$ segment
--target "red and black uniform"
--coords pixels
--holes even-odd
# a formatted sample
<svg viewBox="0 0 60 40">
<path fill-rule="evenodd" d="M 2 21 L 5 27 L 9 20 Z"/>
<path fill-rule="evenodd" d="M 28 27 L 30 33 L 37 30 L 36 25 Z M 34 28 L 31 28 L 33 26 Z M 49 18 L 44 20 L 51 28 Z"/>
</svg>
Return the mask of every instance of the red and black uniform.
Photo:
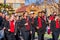
<svg viewBox="0 0 60 40">
<path fill-rule="evenodd" d="M 16 35 L 15 36 L 16 40 L 21 40 L 20 36 L 21 28 L 22 27 L 21 24 L 21 20 L 19 18 L 18 21 L 17 19 L 15 23 L 16 29 L 15 28 L 16 32 Z"/>
<path fill-rule="evenodd" d="M 14 22 L 15 24 L 14 20 L 12 21 L 7 21 L 6 19 L 4 27 L 5 26 L 6 27 L 5 31 L 7 39 L 8 40 L 15 40 L 15 34 L 14 36 L 15 30 L 15 26 Z M 9 28 L 10 30 L 11 31 L 8 30 Z"/>
<path fill-rule="evenodd" d="M 11 40 L 16 40 L 15 37 L 14 33 L 15 35 L 15 27 L 16 29 L 15 25 L 15 21 L 13 20 L 9 22 L 10 28 L 9 26 L 10 30 L 10 36 Z"/>
<path fill-rule="evenodd" d="M 36 30 L 34 23 L 35 18 L 34 17 L 30 17 L 29 20 L 30 20 L 31 28 L 32 33 L 31 36 L 31 40 L 34 40 L 35 38 L 35 30 L 36 32 L 35 28 Z"/>
<path fill-rule="evenodd" d="M 56 15 L 52 15 L 49 17 L 49 20 L 52 20 L 50 21 L 54 20 L 55 16 Z"/>
<path fill-rule="evenodd" d="M 29 19 L 28 18 L 24 19 L 27 21 L 25 22 L 29 24 L 27 25 L 26 26 L 26 30 L 30 31 L 28 30 L 30 30 L 30 26 Z"/>
<path fill-rule="evenodd" d="M 60 29 L 60 23 L 59 19 L 56 19 L 56 28 L 59 29 Z"/>
<path fill-rule="evenodd" d="M 11 22 L 10 20 L 10 32 L 14 33 L 15 31 L 15 24 L 13 19 Z"/>
<path fill-rule="evenodd" d="M 51 29 L 53 37 L 53 40 L 58 40 L 59 35 L 60 31 L 60 23 L 59 19 L 58 19 L 51 21 Z"/>
<path fill-rule="evenodd" d="M 44 40 L 44 36 L 46 29 L 46 24 L 45 20 L 41 17 L 36 17 L 35 19 L 35 23 L 34 21 L 35 26 L 39 28 L 38 30 L 37 28 L 38 36 L 38 40 Z"/>
<path fill-rule="evenodd" d="M 21 20 L 21 27 L 22 25 L 21 29 L 24 40 L 30 40 L 29 37 L 30 39 L 30 35 L 31 25 L 28 17 L 24 18 Z M 27 23 L 28 23 L 28 25 L 24 25 Z"/>
</svg>

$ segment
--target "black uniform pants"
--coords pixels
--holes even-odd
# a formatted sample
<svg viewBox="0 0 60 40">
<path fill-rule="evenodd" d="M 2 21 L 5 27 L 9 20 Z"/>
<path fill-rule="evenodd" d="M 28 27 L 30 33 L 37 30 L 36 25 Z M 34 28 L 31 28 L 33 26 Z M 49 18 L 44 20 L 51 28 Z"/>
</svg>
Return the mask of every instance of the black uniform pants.
<svg viewBox="0 0 60 40">
<path fill-rule="evenodd" d="M 31 39 L 34 40 L 35 38 L 35 30 L 36 29 L 32 30 Z"/>
<path fill-rule="evenodd" d="M 52 39 L 54 40 L 58 40 L 59 36 L 59 32 L 57 31 L 58 32 L 53 32 L 52 35 Z"/>
<path fill-rule="evenodd" d="M 44 35 L 45 33 L 39 30 L 38 30 L 37 34 L 38 32 L 38 40 L 44 40 Z"/>
<path fill-rule="evenodd" d="M 16 40 L 14 33 L 10 32 L 10 40 Z"/>
<path fill-rule="evenodd" d="M 20 35 L 20 31 L 18 30 L 15 36 L 16 40 L 21 40 Z"/>
<path fill-rule="evenodd" d="M 15 37 L 14 33 L 6 31 L 5 32 L 5 39 L 8 40 L 16 40 Z"/>
<path fill-rule="evenodd" d="M 10 33 L 6 30 L 4 32 L 4 40 L 9 40 L 10 36 L 9 37 Z"/>
<path fill-rule="evenodd" d="M 30 40 L 30 32 L 28 31 L 23 31 L 22 34 L 23 32 L 22 36 L 23 34 L 23 39 L 26 40 Z"/>
</svg>

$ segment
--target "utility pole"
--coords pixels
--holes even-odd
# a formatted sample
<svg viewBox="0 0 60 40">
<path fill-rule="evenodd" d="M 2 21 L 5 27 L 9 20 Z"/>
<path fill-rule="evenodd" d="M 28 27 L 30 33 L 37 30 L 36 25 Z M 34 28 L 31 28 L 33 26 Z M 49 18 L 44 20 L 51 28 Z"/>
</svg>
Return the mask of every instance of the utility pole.
<svg viewBox="0 0 60 40">
<path fill-rule="evenodd" d="M 4 0 L 4 4 L 6 4 L 6 0 Z"/>
<path fill-rule="evenodd" d="M 5 15 L 6 11 L 6 9 L 5 11 L 6 7 L 5 9 L 6 1 L 7 0 L 4 0 L 4 8 L 3 12 Z"/>
</svg>

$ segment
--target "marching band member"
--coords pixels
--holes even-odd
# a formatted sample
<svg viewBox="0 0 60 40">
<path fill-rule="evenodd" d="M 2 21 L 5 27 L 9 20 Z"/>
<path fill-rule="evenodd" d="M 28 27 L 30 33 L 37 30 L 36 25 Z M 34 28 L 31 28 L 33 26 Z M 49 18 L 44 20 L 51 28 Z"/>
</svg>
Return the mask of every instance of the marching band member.
<svg viewBox="0 0 60 40">
<path fill-rule="evenodd" d="M 15 26 L 17 27 L 16 30 L 16 40 L 21 40 L 20 37 L 21 25 L 21 18 L 22 17 L 18 16 L 17 15 L 16 20 Z"/>
<path fill-rule="evenodd" d="M 32 27 L 31 31 L 32 29 L 31 39 L 34 40 L 35 38 L 35 28 L 36 30 L 34 23 L 34 18 L 35 20 L 34 16 L 35 16 L 33 12 L 31 12 L 30 15 L 30 19 L 29 19 Z"/>
<path fill-rule="evenodd" d="M 51 21 L 51 28 L 53 40 L 58 40 L 60 29 L 60 21 L 58 16 L 57 15 L 53 21 Z"/>
<path fill-rule="evenodd" d="M 15 32 L 15 22 L 13 14 L 10 18 L 9 20 L 9 17 L 6 17 L 6 21 L 5 26 L 6 30 L 5 28 L 6 31 L 5 31 L 7 39 L 8 40 L 15 40 L 15 34 L 14 36 Z"/>
<path fill-rule="evenodd" d="M 42 18 L 42 14 L 41 13 L 43 12 L 39 12 L 38 15 L 39 16 L 35 18 L 35 25 L 37 30 L 38 36 L 38 40 L 44 40 L 44 36 L 46 29 L 46 23 L 44 19 Z"/>
<path fill-rule="evenodd" d="M 24 13 L 23 14 L 23 18 L 21 22 L 22 28 L 21 28 L 24 40 L 30 40 L 30 34 L 31 26 L 28 16 L 27 17 L 28 13 L 26 12 Z"/>
</svg>

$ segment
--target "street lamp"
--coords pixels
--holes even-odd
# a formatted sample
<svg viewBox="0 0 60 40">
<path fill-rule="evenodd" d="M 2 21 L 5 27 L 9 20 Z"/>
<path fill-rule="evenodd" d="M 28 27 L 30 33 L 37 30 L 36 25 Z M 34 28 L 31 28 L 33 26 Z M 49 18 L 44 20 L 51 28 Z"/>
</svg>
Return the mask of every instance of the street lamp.
<svg viewBox="0 0 60 40">
<path fill-rule="evenodd" d="M 6 4 L 6 0 L 4 0 L 4 4 Z"/>
</svg>

